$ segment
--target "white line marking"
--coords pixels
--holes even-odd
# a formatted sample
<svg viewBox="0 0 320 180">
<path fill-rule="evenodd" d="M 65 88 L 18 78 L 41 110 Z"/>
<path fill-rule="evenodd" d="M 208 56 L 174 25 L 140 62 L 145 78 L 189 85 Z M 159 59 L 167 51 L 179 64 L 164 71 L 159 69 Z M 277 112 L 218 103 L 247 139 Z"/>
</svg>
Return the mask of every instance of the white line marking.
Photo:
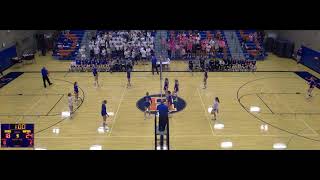
<svg viewBox="0 0 320 180">
<path fill-rule="evenodd" d="M 303 118 L 302 121 L 315 135 L 319 135 L 319 133 L 317 133 L 310 125 L 309 126 Z"/>
<path fill-rule="evenodd" d="M 227 137 L 225 138 L 232 137 L 280 137 L 289 138 L 293 136 L 291 135 L 262 135 L 264 134 L 259 135 L 255 134 L 251 135 L 245 134 L 241 135 L 241 134 L 220 135 L 215 134 L 214 136 L 210 135 L 187 135 L 171 136 L 171 138 L 184 138 L 201 137 L 222 137 Z M 45 138 L 52 139 L 57 138 L 67 139 L 71 139 L 78 138 L 76 139 L 83 138 L 88 138 L 85 136 L 77 136 L 59 137 L 53 137 L 55 136 L 49 137 L 41 136 L 35 138 L 42 138 L 47 139 Z M 110 136 L 113 138 L 154 138 L 154 136 Z M 318 135 L 312 134 L 302 134 L 300 135 L 314 137 L 318 137 Z"/>
<path fill-rule="evenodd" d="M 199 88 L 197 88 L 198 94 L 200 98 L 204 111 L 207 121 L 208 120 L 211 130 L 213 136 L 214 134 L 214 133 L 212 125 L 210 121 L 210 118 L 208 118 L 207 109 L 205 106 L 200 93 L 199 90 Z"/>
<path fill-rule="evenodd" d="M 126 87 L 125 85 L 124 88 L 124 89 L 120 99 L 120 101 L 116 112 L 111 126 L 110 131 L 108 135 L 109 137 L 111 135 L 113 128 L 114 125 L 116 121 L 116 118 L 118 114 L 119 110 L 123 100 L 123 98 L 125 94 L 127 88 Z"/>
<path fill-rule="evenodd" d="M 42 97 L 41 97 L 29 108 L 27 108 L 29 109 L 22 114 L 25 115 L 29 112 L 30 112 L 30 110 L 34 109 L 34 108 L 40 101 Z M 22 116 L 17 120 L 20 121 L 22 120 L 24 116 Z M 32 99 L 36 98 L 38 96 L 34 96 Z"/>
</svg>

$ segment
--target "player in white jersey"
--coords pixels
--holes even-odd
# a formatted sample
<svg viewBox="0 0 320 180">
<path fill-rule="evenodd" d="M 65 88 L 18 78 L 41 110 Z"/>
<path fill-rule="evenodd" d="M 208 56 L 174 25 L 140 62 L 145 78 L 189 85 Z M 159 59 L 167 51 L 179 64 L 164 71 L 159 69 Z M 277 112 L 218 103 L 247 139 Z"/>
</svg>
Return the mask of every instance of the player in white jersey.
<svg viewBox="0 0 320 180">
<path fill-rule="evenodd" d="M 220 102 L 218 97 L 215 97 L 215 98 L 212 108 L 213 108 L 211 112 L 212 116 L 213 114 L 212 120 L 216 120 L 216 117 L 219 112 L 219 104 Z"/>
<path fill-rule="evenodd" d="M 70 115 L 71 118 L 71 114 L 73 113 L 73 98 L 71 93 L 68 93 L 68 104 Z"/>
</svg>

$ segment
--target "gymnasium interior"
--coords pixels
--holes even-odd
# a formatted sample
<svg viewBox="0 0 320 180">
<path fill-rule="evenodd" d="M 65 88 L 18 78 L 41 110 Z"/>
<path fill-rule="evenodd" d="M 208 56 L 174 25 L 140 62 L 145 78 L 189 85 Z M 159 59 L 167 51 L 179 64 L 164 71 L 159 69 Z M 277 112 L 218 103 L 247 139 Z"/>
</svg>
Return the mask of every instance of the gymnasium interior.
<svg viewBox="0 0 320 180">
<path fill-rule="evenodd" d="M 0 30 L 0 100 L 1 150 L 190 150 L 320 150 L 320 90 L 320 59 L 320 31 L 314 30 L 199 30 L 74 30 Z M 174 92 L 175 81 L 179 80 L 179 92 L 175 94 L 177 101 L 169 107 L 168 121 L 164 131 L 159 132 L 159 115 L 156 108 L 167 95 L 164 91 L 164 81 L 167 77 L 169 84 L 169 91 Z M 68 92 L 74 99 L 74 85 L 76 81 L 79 88 L 79 100 L 73 103 L 73 111 L 68 108 Z M 152 100 L 151 106 L 152 112 L 144 118 L 144 107 L 143 102 L 147 91 L 150 95 Z M 108 131 L 102 127 L 101 106 L 103 100 L 107 101 L 107 111 L 109 115 L 106 120 Z M 212 120 L 212 111 L 215 97 L 219 97 L 219 109 L 216 120 Z M 45 67 L 52 85 L 44 87 L 41 71 Z M 311 78 L 316 82 L 311 97 L 307 95 Z M 92 72 L 93 67 L 98 69 L 99 85 L 95 84 L 95 79 Z M 159 72 L 152 72 L 152 57 L 157 60 L 156 67 Z M 131 81 L 128 87 L 127 69 L 131 71 Z M 208 75 L 204 88 L 204 75 L 206 71 Z"/>
</svg>

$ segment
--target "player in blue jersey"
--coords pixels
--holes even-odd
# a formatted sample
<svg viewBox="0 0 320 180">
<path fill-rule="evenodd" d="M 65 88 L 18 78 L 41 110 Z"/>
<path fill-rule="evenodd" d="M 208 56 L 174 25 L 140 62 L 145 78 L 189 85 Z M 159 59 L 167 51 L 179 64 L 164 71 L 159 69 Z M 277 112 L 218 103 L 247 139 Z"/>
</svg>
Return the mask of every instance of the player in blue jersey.
<svg viewBox="0 0 320 180">
<path fill-rule="evenodd" d="M 95 65 L 92 70 L 95 82 L 95 86 L 98 87 L 99 87 L 98 78 L 98 73 L 97 68 Z"/>
<path fill-rule="evenodd" d="M 171 91 L 168 91 L 167 102 L 167 107 L 168 105 L 170 111 L 171 108 L 173 103 L 173 99 L 172 96 Z"/>
<path fill-rule="evenodd" d="M 78 92 L 79 94 L 78 86 L 77 82 L 74 82 L 74 90 L 75 98 L 75 102 L 78 102 Z"/>
<path fill-rule="evenodd" d="M 146 114 L 148 111 L 149 118 L 150 116 L 150 106 L 152 102 L 151 99 L 151 97 L 150 97 L 148 92 L 147 92 L 145 97 L 144 98 L 144 110 L 145 108 L 144 115 L 144 119 L 146 119 Z"/>
<path fill-rule="evenodd" d="M 131 87 L 131 69 L 129 65 L 127 68 L 127 72 L 126 70 L 127 74 L 127 88 L 130 87 Z"/>
<path fill-rule="evenodd" d="M 175 81 L 174 90 L 174 94 L 178 95 L 179 89 L 179 83 L 177 79 Z"/>
<path fill-rule="evenodd" d="M 105 99 L 102 103 L 101 110 L 101 115 L 103 119 L 103 126 L 104 130 L 108 131 L 109 129 L 107 126 L 106 120 L 108 116 L 109 117 L 108 113 L 107 112 L 106 106 L 107 102 Z"/>
<path fill-rule="evenodd" d="M 165 78 L 164 85 L 164 89 L 165 95 L 167 95 L 169 86 L 169 82 L 168 78 Z"/>
<path fill-rule="evenodd" d="M 311 79 L 306 79 L 309 80 L 309 89 L 307 91 L 307 98 L 309 98 L 313 96 L 311 94 L 315 86 L 317 85 L 316 80 L 314 77 L 309 78 Z"/>
</svg>

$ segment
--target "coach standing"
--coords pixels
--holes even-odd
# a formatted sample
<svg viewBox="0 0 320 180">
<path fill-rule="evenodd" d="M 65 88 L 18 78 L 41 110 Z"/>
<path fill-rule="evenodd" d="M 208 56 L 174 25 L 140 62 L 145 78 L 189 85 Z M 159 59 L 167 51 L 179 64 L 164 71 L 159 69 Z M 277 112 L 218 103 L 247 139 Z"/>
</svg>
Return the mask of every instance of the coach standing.
<svg viewBox="0 0 320 180">
<path fill-rule="evenodd" d="M 159 113 L 159 132 L 161 133 L 160 138 L 160 146 L 162 149 L 163 145 L 163 133 L 165 130 L 168 123 L 168 115 L 169 111 L 168 106 L 164 104 L 164 100 L 162 98 L 161 103 L 161 104 L 157 106 L 157 109 Z"/>
<path fill-rule="evenodd" d="M 155 56 L 156 55 L 152 55 L 152 73 L 154 76 L 154 70 L 155 68 L 158 75 L 159 75 L 158 69 L 157 66 L 157 60 Z"/>
<path fill-rule="evenodd" d="M 49 79 L 48 76 L 48 71 L 44 66 L 41 70 L 42 77 L 45 89 L 46 87 L 46 82 L 45 82 L 46 80 L 49 84 L 49 86 L 52 85 L 52 84 Z"/>
</svg>

